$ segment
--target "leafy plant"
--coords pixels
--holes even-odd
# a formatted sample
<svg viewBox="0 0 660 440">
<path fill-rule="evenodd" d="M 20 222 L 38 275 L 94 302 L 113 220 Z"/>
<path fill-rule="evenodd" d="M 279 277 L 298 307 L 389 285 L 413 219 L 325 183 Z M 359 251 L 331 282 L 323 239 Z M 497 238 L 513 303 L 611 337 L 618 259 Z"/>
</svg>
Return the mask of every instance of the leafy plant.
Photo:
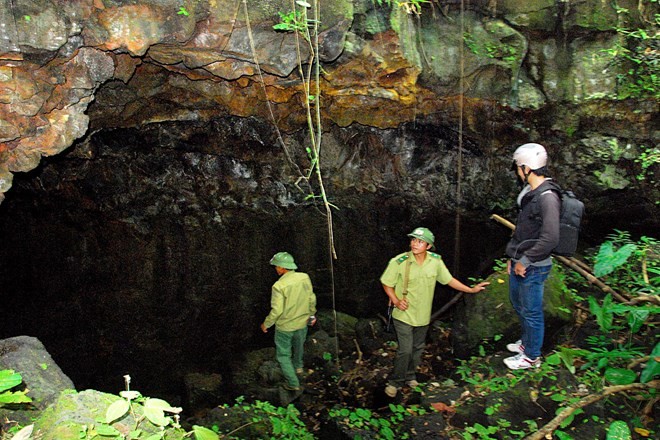
<svg viewBox="0 0 660 440">
<path fill-rule="evenodd" d="M 426 413 L 425 409 L 414 405 L 406 408 L 401 405 L 390 404 L 389 409 L 392 414 L 388 417 L 384 417 L 379 415 L 368 409 L 362 408 L 353 409 L 345 408 L 337 408 L 329 410 L 329 417 L 348 427 L 359 431 L 363 430 L 374 432 L 377 439 L 403 439 L 410 438 L 410 434 L 406 432 L 400 432 L 398 428 L 405 418 L 415 415 L 422 415 Z"/>
<path fill-rule="evenodd" d="M 641 146 L 642 150 L 638 158 L 635 159 L 635 162 L 640 164 L 642 170 L 636 175 L 637 180 L 642 181 L 646 180 L 649 176 L 649 171 L 652 167 L 660 164 L 660 148 L 654 147 L 649 147 Z M 652 184 L 656 182 L 652 179 L 650 182 Z"/>
<path fill-rule="evenodd" d="M 607 240 L 601 245 L 595 258 L 594 273 L 597 277 L 608 277 L 608 284 L 617 289 L 631 293 L 655 293 L 660 286 L 660 257 L 660 242 L 655 238 L 643 236 L 636 241 L 631 240 L 630 232 L 615 230 L 615 233 L 608 235 Z"/>
<path fill-rule="evenodd" d="M 391 0 L 375 0 L 375 3 L 379 6 L 383 6 L 385 5 L 389 7 L 395 6 L 402 9 L 409 14 L 421 15 L 423 4 L 427 3 L 431 3 L 430 0 L 411 0 L 407 1 Z"/>
<path fill-rule="evenodd" d="M 596 263 L 594 267 L 594 275 L 597 277 L 602 277 L 611 273 L 618 268 L 625 264 L 628 259 L 637 248 L 637 246 L 633 243 L 628 243 L 615 250 L 613 241 L 606 241 L 601 246 L 598 254 L 596 258 Z"/>
<path fill-rule="evenodd" d="M 643 383 L 647 383 L 653 379 L 657 376 L 660 376 L 660 342 L 655 346 L 650 355 L 649 360 L 646 366 L 642 372 L 639 380 Z"/>
<path fill-rule="evenodd" d="M 257 400 L 253 403 L 245 403 L 243 398 L 238 398 L 233 406 L 227 404 L 219 406 L 229 412 L 233 411 L 241 415 L 241 420 L 239 426 L 225 425 L 222 429 L 215 427 L 213 432 L 218 432 L 222 438 L 258 438 L 281 439 L 314 439 L 313 435 L 308 431 L 304 423 L 300 419 L 300 412 L 291 404 L 286 407 L 279 407 L 267 402 Z M 210 435 L 208 428 L 198 427 L 198 431 Z M 200 438 L 197 440 L 206 440 L 206 438 Z M 224 436 L 221 431 L 225 432 Z"/>
<path fill-rule="evenodd" d="M 658 72 L 659 58 L 657 49 L 660 42 L 660 37 L 655 30 L 660 23 L 660 14 L 656 13 L 650 21 L 648 28 L 628 28 L 623 24 L 618 26 L 616 30 L 621 38 L 613 47 L 602 51 L 613 57 L 613 65 L 620 66 L 627 70 L 617 75 L 617 95 L 618 99 L 637 98 L 655 98 L 659 97 L 660 79 Z M 614 3 L 621 18 L 628 17 L 629 10 L 619 7 Z M 657 0 L 640 0 L 640 7 L 645 3 L 657 3 Z"/>
<path fill-rule="evenodd" d="M 130 412 L 135 420 L 135 425 L 130 433 L 130 439 L 145 438 L 145 440 L 163 440 L 165 432 L 164 428 L 169 426 L 173 428 L 180 428 L 178 415 L 181 411 L 181 408 L 170 406 L 165 400 L 143 397 L 139 391 L 130 390 L 130 383 L 131 379 L 129 375 L 124 375 L 126 390 L 119 392 L 122 398 L 110 404 L 105 413 L 104 417 L 97 419 L 95 424 L 81 425 L 79 429 L 79 438 L 89 440 L 101 438 L 108 439 L 125 439 L 126 435 L 112 425 L 122 419 Z M 147 437 L 142 424 L 149 422 L 158 432 Z M 139 407 L 140 411 L 135 410 Z M 141 415 L 137 416 L 139 411 Z"/>
<path fill-rule="evenodd" d="M 15 373 L 14 370 L 0 370 L 0 406 L 10 404 L 19 404 L 32 402 L 31 398 L 27 396 L 27 390 L 17 391 L 11 391 L 11 389 L 21 384 L 22 382 L 22 377 L 19 373 Z"/>
<path fill-rule="evenodd" d="M 632 435 L 630 429 L 626 423 L 620 420 L 616 420 L 611 423 L 609 428 L 607 434 L 606 440 L 624 440 L 631 439 Z"/>
</svg>

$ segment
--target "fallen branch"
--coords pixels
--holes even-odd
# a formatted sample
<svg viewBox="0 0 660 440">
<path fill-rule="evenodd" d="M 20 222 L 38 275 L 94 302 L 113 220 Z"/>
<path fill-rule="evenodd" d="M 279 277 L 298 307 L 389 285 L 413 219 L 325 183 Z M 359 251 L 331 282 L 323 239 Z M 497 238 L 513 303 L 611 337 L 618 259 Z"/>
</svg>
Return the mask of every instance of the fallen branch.
<svg viewBox="0 0 660 440">
<path fill-rule="evenodd" d="M 458 301 L 464 294 L 463 292 L 460 292 L 457 294 L 439 310 L 438 311 L 433 313 L 430 318 L 431 322 L 435 321 L 435 320 L 450 307 Z"/>
<path fill-rule="evenodd" d="M 549 437 L 561 424 L 561 423 L 578 409 L 587 406 L 600 400 L 612 394 L 626 391 L 654 389 L 660 387 L 660 380 L 655 380 L 647 383 L 636 383 L 625 385 L 621 385 L 606 387 L 600 392 L 586 396 L 575 403 L 570 405 L 544 426 L 536 432 L 524 438 L 524 440 L 542 440 Z"/>
<path fill-rule="evenodd" d="M 360 364 L 362 363 L 363 353 L 361 350 L 359 345 L 357 339 L 354 338 L 353 340 L 355 344 L 357 353 L 358 354 L 358 358 L 355 362 L 356 364 Z"/>
<path fill-rule="evenodd" d="M 558 261 L 574 270 L 583 276 L 591 283 L 597 286 L 605 293 L 609 293 L 619 301 L 623 303 L 628 303 L 630 299 L 615 291 L 593 275 L 588 271 L 589 267 L 584 263 L 572 257 L 570 258 L 558 255 L 553 255 Z M 491 218 L 515 231 L 515 225 L 499 215 L 493 214 Z"/>
<path fill-rule="evenodd" d="M 660 298 L 658 295 L 638 294 L 638 296 L 637 296 L 626 303 L 628 305 L 635 305 L 642 302 L 650 302 L 656 305 L 660 306 Z"/>
</svg>

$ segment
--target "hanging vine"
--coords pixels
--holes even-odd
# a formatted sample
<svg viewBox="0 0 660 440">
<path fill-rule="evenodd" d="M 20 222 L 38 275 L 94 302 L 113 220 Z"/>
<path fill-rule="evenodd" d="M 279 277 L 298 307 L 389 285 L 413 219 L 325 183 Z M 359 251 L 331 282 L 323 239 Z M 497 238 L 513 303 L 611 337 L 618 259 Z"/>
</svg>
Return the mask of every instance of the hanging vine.
<svg viewBox="0 0 660 440">
<path fill-rule="evenodd" d="M 247 1 L 243 1 L 250 44 L 270 115 L 276 130 L 278 140 L 282 146 L 289 161 L 299 174 L 296 184 L 298 188 L 302 180 L 309 189 L 305 200 L 321 200 L 326 220 L 331 280 L 331 292 L 335 331 L 337 334 L 337 323 L 334 272 L 334 261 L 337 257 L 335 246 L 332 209 L 336 207 L 329 201 L 322 174 L 320 157 L 322 134 L 320 77 L 319 36 L 320 12 L 320 1 L 316 0 L 311 4 L 303 0 L 292 0 L 290 13 L 279 13 L 281 21 L 273 26 L 276 31 L 292 32 L 296 42 L 297 67 L 302 82 L 303 92 L 302 104 L 306 115 L 309 145 L 305 149 L 310 162 L 309 168 L 304 171 L 293 161 L 276 122 L 259 63 L 249 20 Z M 338 341 L 335 340 L 336 361 L 339 362 L 339 352 Z M 314 193 L 312 181 L 316 181 L 319 193 Z M 303 46 L 309 54 L 303 61 Z"/>
</svg>

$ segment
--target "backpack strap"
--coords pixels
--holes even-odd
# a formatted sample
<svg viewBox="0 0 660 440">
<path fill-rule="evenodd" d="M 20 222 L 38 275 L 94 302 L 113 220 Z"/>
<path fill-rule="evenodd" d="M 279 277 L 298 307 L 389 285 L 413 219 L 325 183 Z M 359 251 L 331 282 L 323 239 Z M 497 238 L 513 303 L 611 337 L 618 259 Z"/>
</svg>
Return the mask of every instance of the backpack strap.
<svg viewBox="0 0 660 440">
<path fill-rule="evenodd" d="M 409 278 L 410 268 L 412 264 L 412 258 L 410 258 L 410 254 L 406 252 L 405 259 L 402 257 L 399 259 L 406 262 L 405 263 L 403 281 L 403 292 L 402 292 L 404 301 L 406 299 L 408 292 L 408 284 Z"/>
</svg>

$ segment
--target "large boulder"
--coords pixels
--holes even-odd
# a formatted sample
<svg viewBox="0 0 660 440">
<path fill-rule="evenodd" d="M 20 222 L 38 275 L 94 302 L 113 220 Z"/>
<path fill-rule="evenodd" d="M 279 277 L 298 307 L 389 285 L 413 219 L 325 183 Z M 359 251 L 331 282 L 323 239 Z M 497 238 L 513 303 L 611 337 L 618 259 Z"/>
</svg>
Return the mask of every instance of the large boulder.
<svg viewBox="0 0 660 440">
<path fill-rule="evenodd" d="M 43 345 L 38 339 L 28 336 L 20 336 L 11 338 L 0 340 L 0 370 L 13 370 L 22 375 L 24 387 L 28 390 L 27 394 L 32 400 L 31 405 L 12 408 L 0 407 L 0 420 L 16 422 L 27 424 L 41 411 L 57 400 L 60 393 L 66 390 L 74 390 L 74 384 L 62 371 L 52 358 Z"/>
<path fill-rule="evenodd" d="M 457 309 L 453 321 L 452 344 L 458 356 L 463 357 L 474 353 L 479 344 L 485 341 L 493 341 L 494 335 L 503 335 L 506 342 L 512 342 L 520 337 L 520 325 L 519 320 L 510 303 L 509 296 L 509 278 L 504 270 L 492 274 L 487 280 L 491 283 L 484 292 L 474 295 L 466 295 L 464 306 Z M 544 308 L 546 324 L 546 334 L 551 334 L 551 329 L 558 328 L 570 322 L 572 315 L 569 310 L 573 302 L 565 286 L 563 278 L 555 264 L 545 284 L 544 297 Z M 545 343 L 551 342 L 547 336 Z"/>
</svg>

